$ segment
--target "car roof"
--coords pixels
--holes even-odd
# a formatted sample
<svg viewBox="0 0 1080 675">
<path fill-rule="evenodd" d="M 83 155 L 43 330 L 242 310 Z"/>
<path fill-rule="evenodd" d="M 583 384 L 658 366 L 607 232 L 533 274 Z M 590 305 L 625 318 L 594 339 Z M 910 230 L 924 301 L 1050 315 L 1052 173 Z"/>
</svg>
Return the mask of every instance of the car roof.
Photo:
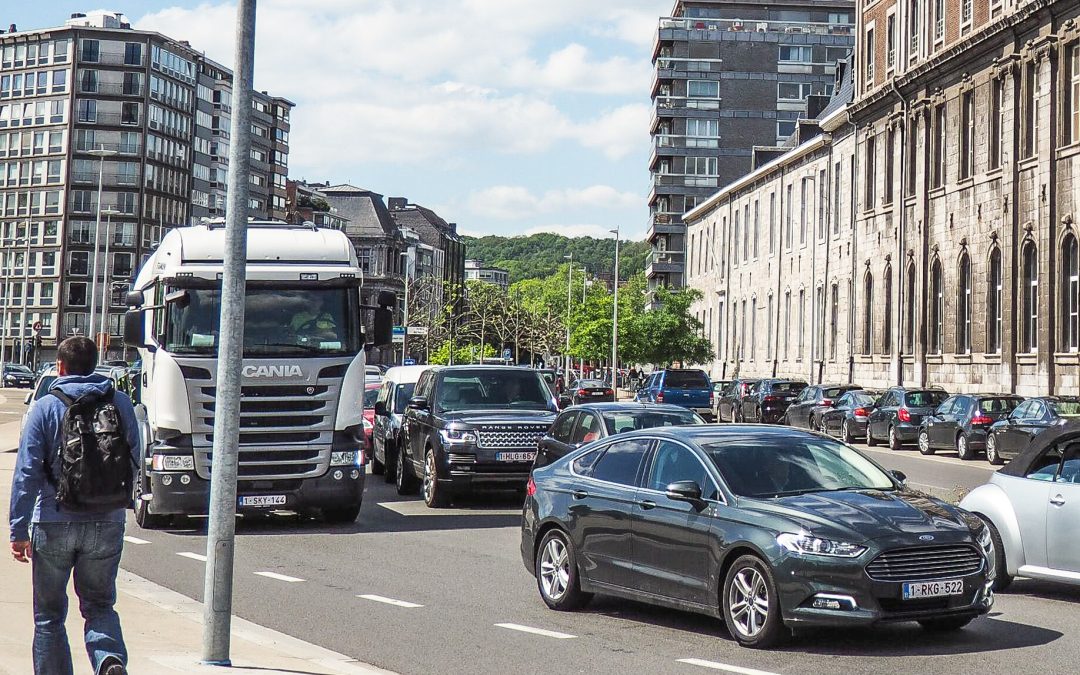
<svg viewBox="0 0 1080 675">
<path fill-rule="evenodd" d="M 771 439 L 822 438 L 826 438 L 815 432 L 783 426 L 759 424 L 707 424 L 699 425 L 661 427 L 625 432 L 618 435 L 621 440 L 633 435 L 664 435 L 675 439 L 697 443 L 708 442 L 712 440 L 741 436 L 749 434 L 761 438 L 767 437 Z"/>
<path fill-rule="evenodd" d="M 1053 402 L 1064 402 L 1069 403 L 1076 402 L 1080 402 L 1080 396 L 1066 395 L 1049 395 L 1045 396 L 1041 396 L 1031 397 L 1026 400 L 1037 400 Z"/>
<path fill-rule="evenodd" d="M 431 369 L 437 372 L 451 372 L 469 370 L 500 371 L 517 373 L 524 371 L 540 374 L 536 370 L 512 366 L 488 364 L 460 364 L 462 365 L 430 366 Z"/>
<path fill-rule="evenodd" d="M 396 366 L 388 369 L 384 375 L 384 379 L 389 380 L 395 383 L 416 383 L 422 373 L 432 368 L 432 366 L 426 365 L 417 365 L 413 366 Z"/>
<path fill-rule="evenodd" d="M 587 410 L 599 412 L 639 412 L 643 410 L 665 412 L 665 411 L 680 412 L 690 412 L 686 407 L 670 404 L 663 404 L 628 402 L 607 402 L 605 403 L 586 403 L 573 406 L 566 408 L 566 410 Z"/>
</svg>

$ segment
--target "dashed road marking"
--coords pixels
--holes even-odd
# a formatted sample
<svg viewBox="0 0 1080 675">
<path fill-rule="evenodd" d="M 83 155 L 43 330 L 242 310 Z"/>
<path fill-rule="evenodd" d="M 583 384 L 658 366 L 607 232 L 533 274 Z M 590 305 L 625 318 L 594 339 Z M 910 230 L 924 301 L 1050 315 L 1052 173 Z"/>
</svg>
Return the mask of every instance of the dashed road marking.
<svg viewBox="0 0 1080 675">
<path fill-rule="evenodd" d="M 260 571 L 253 573 L 256 575 L 271 579 L 272 579 L 289 583 L 295 583 L 302 582 L 305 580 L 298 578 L 289 576 L 267 571 Z"/>
<path fill-rule="evenodd" d="M 190 552 L 179 552 L 175 555 L 203 562 L 207 562 L 207 557 L 201 554 Z"/>
<path fill-rule="evenodd" d="M 422 608 L 423 605 L 377 595 L 368 594 L 356 595 L 356 597 L 402 608 Z"/>
<path fill-rule="evenodd" d="M 510 623 L 498 623 L 494 626 L 513 630 L 558 639 L 572 639 L 578 636 L 569 634 L 537 628 Z"/>
<path fill-rule="evenodd" d="M 136 545 L 146 545 L 151 543 L 150 541 L 131 536 L 124 536 L 123 538 L 125 542 Z"/>
<path fill-rule="evenodd" d="M 678 662 L 710 669 L 723 671 L 740 675 L 778 675 L 772 672 L 748 668 L 700 659 L 691 658 L 685 659 L 677 659 Z"/>
</svg>

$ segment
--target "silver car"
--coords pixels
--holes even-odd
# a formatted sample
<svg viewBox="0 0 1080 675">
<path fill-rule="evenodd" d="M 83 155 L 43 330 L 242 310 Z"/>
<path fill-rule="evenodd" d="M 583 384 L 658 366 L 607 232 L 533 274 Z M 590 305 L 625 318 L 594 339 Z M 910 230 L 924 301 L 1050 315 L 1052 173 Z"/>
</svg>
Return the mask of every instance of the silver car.
<svg viewBox="0 0 1080 675">
<path fill-rule="evenodd" d="M 1017 576 L 1080 585 L 1080 422 L 1070 422 L 1035 437 L 1019 455 L 993 476 L 988 484 L 976 488 L 960 502 L 961 507 L 976 514 L 989 524 L 995 550 L 997 575 L 994 590 L 1002 590 Z"/>
</svg>

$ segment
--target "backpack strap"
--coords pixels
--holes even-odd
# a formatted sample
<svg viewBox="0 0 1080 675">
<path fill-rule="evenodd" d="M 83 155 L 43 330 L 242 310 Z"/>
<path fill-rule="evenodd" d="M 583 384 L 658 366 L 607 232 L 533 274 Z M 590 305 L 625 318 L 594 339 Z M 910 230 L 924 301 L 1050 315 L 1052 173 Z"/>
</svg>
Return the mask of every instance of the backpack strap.
<svg viewBox="0 0 1080 675">
<path fill-rule="evenodd" d="M 72 406 L 76 401 L 64 393 L 57 387 L 56 387 L 49 390 L 48 395 L 52 395 L 58 399 L 67 407 Z"/>
</svg>

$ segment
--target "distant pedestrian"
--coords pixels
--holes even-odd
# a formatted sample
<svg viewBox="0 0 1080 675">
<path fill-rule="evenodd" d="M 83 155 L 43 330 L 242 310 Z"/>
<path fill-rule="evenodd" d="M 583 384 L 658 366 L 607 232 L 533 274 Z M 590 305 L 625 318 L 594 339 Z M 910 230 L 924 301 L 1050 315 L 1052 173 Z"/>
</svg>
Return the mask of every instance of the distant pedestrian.
<svg viewBox="0 0 1080 675">
<path fill-rule="evenodd" d="M 86 337 L 64 339 L 57 351 L 58 376 L 47 394 L 32 405 L 24 425 L 12 485 L 10 515 L 11 551 L 16 562 L 32 562 L 34 622 L 33 659 L 35 675 L 72 675 L 73 665 L 65 625 L 68 604 L 67 585 L 72 574 L 85 626 L 86 649 L 95 675 L 126 675 L 127 653 L 115 607 L 116 579 L 123 546 L 125 511 L 130 504 L 136 459 L 141 455 L 141 441 L 132 404 L 127 395 L 115 391 L 110 379 L 93 373 L 97 363 L 97 346 Z"/>
</svg>

